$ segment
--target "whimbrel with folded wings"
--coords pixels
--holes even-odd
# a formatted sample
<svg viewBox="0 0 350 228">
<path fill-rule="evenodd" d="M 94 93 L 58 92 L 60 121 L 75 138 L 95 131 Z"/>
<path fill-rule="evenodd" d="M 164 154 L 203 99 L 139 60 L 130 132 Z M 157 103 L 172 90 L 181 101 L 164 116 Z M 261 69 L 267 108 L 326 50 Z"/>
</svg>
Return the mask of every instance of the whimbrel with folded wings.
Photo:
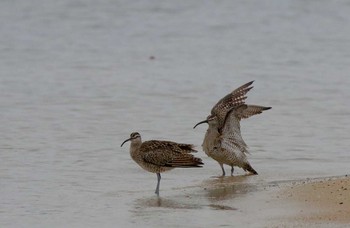
<svg viewBox="0 0 350 228">
<path fill-rule="evenodd" d="M 130 134 L 130 138 L 126 139 L 121 145 L 122 146 L 126 141 L 131 141 L 130 148 L 130 154 L 133 160 L 144 169 L 150 172 L 157 174 L 157 186 L 155 192 L 159 197 L 159 189 L 161 177 L 160 173 L 176 168 L 202 167 L 203 164 L 201 159 L 193 156 L 191 153 L 196 152 L 191 144 L 183 144 L 169 141 L 165 141 L 153 140 L 142 142 L 141 136 L 138 132 L 134 132 Z"/>
</svg>

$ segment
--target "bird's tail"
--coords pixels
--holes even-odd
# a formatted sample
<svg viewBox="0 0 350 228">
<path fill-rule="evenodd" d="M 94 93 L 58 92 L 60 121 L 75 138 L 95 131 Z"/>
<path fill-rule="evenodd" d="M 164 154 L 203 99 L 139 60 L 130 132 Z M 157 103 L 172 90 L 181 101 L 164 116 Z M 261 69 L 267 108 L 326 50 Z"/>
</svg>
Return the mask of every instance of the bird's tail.
<svg viewBox="0 0 350 228">
<path fill-rule="evenodd" d="M 245 171 L 249 171 L 251 173 L 255 175 L 259 175 L 258 174 L 252 167 L 248 162 L 247 164 L 245 164 L 243 168 Z"/>
</svg>

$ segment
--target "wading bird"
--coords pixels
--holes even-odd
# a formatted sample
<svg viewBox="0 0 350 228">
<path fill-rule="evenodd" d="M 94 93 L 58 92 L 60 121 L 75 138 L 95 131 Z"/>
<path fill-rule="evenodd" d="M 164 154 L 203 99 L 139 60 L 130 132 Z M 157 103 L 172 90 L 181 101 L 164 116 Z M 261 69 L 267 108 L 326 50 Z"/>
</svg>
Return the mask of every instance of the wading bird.
<svg viewBox="0 0 350 228">
<path fill-rule="evenodd" d="M 240 120 L 261 113 L 266 110 L 271 109 L 271 107 L 266 107 L 254 105 L 245 105 L 246 94 L 252 87 L 248 87 L 254 82 L 252 81 L 236 89 L 231 93 L 222 98 L 212 109 L 211 113 L 206 120 L 200 122 L 195 125 L 194 128 L 200 124 L 205 123 L 209 125 L 202 144 L 202 148 L 207 155 L 218 162 L 222 170 L 222 176 L 225 176 L 224 164 L 231 166 L 231 175 L 233 175 L 234 167 L 235 165 L 253 174 L 258 174 L 251 166 L 247 159 L 248 148 L 241 135 L 240 124 Z"/>
<path fill-rule="evenodd" d="M 153 140 L 142 142 L 141 136 L 138 132 L 134 132 L 130 134 L 130 138 L 126 139 L 121 145 L 122 146 L 126 141 L 131 141 L 130 148 L 130 154 L 132 159 L 139 165 L 144 169 L 150 172 L 157 174 L 157 186 L 155 192 L 159 197 L 159 189 L 161 177 L 160 173 L 170 170 L 174 168 L 181 168 L 202 167 L 203 164 L 201 159 L 194 156 L 190 153 L 197 152 L 192 144 L 183 144 L 169 141 L 165 141 Z"/>
</svg>

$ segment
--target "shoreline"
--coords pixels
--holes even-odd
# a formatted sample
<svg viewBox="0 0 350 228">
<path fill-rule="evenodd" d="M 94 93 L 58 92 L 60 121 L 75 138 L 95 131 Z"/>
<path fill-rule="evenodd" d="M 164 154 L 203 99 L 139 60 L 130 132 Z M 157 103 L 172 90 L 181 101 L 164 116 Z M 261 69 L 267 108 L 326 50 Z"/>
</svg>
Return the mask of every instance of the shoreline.
<svg viewBox="0 0 350 228">
<path fill-rule="evenodd" d="M 295 182 L 288 186 L 282 187 L 277 197 L 285 203 L 292 205 L 298 210 L 286 220 L 293 222 L 317 224 L 333 223 L 338 224 L 350 224 L 350 178 L 349 174 L 344 176 L 325 178 L 309 179 L 305 181 Z"/>
</svg>

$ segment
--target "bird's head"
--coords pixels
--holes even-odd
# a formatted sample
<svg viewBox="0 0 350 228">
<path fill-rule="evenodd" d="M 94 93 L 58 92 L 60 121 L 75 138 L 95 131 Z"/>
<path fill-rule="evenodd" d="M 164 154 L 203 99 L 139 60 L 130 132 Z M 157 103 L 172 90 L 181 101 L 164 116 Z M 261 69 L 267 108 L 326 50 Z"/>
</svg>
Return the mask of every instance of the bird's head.
<svg viewBox="0 0 350 228">
<path fill-rule="evenodd" d="M 126 139 L 121 145 L 121 147 L 128 141 L 135 142 L 140 141 L 141 143 L 141 136 L 138 132 L 134 132 L 130 134 L 130 138 Z"/>
<path fill-rule="evenodd" d="M 196 124 L 193 128 L 195 128 L 199 125 L 204 123 L 208 123 L 209 125 L 209 126 L 213 127 L 217 126 L 218 123 L 218 119 L 216 115 L 210 115 L 205 119 L 207 120 L 204 120 Z"/>
</svg>

